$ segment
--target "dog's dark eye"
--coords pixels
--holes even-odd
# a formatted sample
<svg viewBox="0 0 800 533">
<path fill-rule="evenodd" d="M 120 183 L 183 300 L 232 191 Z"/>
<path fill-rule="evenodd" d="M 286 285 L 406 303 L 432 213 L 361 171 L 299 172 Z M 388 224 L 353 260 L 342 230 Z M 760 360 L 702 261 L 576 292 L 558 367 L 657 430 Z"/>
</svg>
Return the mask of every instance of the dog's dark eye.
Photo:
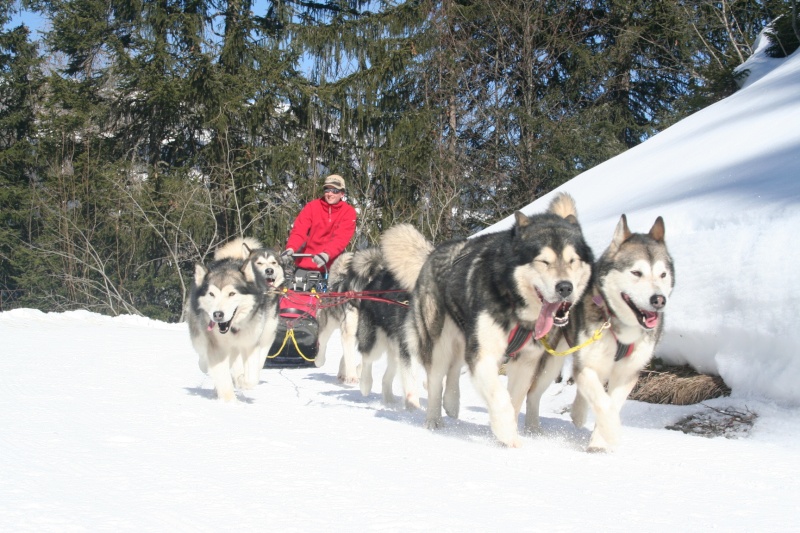
<svg viewBox="0 0 800 533">
<path fill-rule="evenodd" d="M 661 278 L 664 279 L 662 278 L 666 278 L 667 275 L 665 271 L 664 273 L 661 274 Z"/>
<path fill-rule="evenodd" d="M 550 266 L 550 262 L 545 260 L 538 259 L 534 261 L 537 262 L 538 262 L 544 265 L 544 266 L 548 267 Z"/>
<path fill-rule="evenodd" d="M 630 272 L 632 273 L 631 274 L 638 278 L 642 277 L 642 272 L 638 270 L 634 270 Z"/>
<path fill-rule="evenodd" d="M 235 295 L 235 291 L 234 293 L 233 291 L 229 293 L 229 296 L 232 297 Z"/>
<path fill-rule="evenodd" d="M 213 298 L 214 297 L 216 297 L 214 293 L 210 291 L 209 290 L 208 295 Z"/>
</svg>

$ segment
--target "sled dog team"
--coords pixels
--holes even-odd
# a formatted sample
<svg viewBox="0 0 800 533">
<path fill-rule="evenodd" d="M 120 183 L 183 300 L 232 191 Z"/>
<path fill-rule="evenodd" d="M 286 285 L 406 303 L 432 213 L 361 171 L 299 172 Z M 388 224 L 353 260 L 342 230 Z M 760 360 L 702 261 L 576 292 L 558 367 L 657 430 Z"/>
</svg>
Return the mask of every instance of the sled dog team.
<svg viewBox="0 0 800 533">
<path fill-rule="evenodd" d="M 611 451 L 619 441 L 620 411 L 640 373 L 652 357 L 663 328 L 664 309 L 674 284 L 674 266 L 665 243 L 665 226 L 660 216 L 647 233 L 632 233 L 623 214 L 607 249 L 596 261 L 583 236 L 572 196 L 562 193 L 555 197 L 546 212 L 529 216 L 517 211 L 512 229 L 433 245 L 411 225 L 400 224 L 385 231 L 377 247 L 341 255 L 330 272 L 329 291 L 394 291 L 392 298 L 409 302 L 408 307 L 367 299 L 351 299 L 346 304 L 320 309 L 318 366 L 324 365 L 326 344 L 335 330 L 340 328 L 343 352 L 338 377 L 346 383 L 360 383 L 362 394 L 369 395 L 373 385 L 372 364 L 386 352 L 389 360 L 382 381 L 383 402 L 393 402 L 392 382 L 398 373 L 408 409 L 421 406 L 413 369 L 415 361 L 425 368 L 428 398 L 425 426 L 434 429 L 443 426 L 442 407 L 448 416 L 458 418 L 460 403 L 459 377 L 466 364 L 476 389 L 486 403 L 492 431 L 499 441 L 513 448 L 521 445 L 517 421 L 525 401 L 525 430 L 539 431 L 539 400 L 561 370 L 566 354 L 571 353 L 577 394 L 570 415 L 576 426 L 584 426 L 590 408 L 596 420 L 588 446 L 589 451 Z M 284 267 L 277 252 L 249 239 L 236 239 L 218 250 L 209 266 L 197 265 L 187 311 L 192 342 L 198 353 L 200 368 L 211 376 L 219 399 L 233 400 L 235 388 L 254 388 L 275 335 Z M 505 364 L 506 385 L 498 370 Z"/>
</svg>

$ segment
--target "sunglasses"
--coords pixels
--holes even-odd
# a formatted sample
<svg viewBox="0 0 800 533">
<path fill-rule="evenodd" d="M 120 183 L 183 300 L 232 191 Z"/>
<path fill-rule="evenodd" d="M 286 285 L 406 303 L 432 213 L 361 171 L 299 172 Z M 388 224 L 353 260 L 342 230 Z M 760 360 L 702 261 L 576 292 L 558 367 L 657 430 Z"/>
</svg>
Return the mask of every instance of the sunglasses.
<svg viewBox="0 0 800 533">
<path fill-rule="evenodd" d="M 332 188 L 327 188 L 323 190 L 326 193 L 330 193 L 328 192 L 335 194 L 343 193 L 344 191 L 344 189 Z"/>
</svg>

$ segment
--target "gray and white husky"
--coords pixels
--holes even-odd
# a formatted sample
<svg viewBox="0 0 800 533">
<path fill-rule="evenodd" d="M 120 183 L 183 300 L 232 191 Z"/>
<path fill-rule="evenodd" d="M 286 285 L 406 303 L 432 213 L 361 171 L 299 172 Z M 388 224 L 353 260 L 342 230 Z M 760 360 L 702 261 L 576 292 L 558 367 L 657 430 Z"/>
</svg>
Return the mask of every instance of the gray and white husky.
<svg viewBox="0 0 800 533">
<path fill-rule="evenodd" d="M 199 368 L 212 378 L 218 398 L 226 402 L 235 399 L 235 388 L 248 389 L 256 386 L 269 349 L 274 339 L 278 323 L 278 305 L 280 297 L 277 289 L 284 281 L 283 269 L 274 250 L 263 248 L 255 239 L 235 239 L 216 251 L 213 262 L 207 265 L 197 264 L 187 305 L 187 318 L 192 343 L 199 356 Z"/>
<path fill-rule="evenodd" d="M 577 394 L 571 410 L 571 418 L 576 426 L 581 427 L 586 423 L 588 407 L 594 412 L 596 422 L 588 446 L 588 451 L 610 451 L 618 444 L 620 429 L 620 410 L 634 386 L 641 371 L 650 361 L 663 330 L 665 306 L 674 285 L 674 265 L 665 243 L 665 226 L 662 218 L 658 217 L 648 234 L 630 233 L 625 215 L 621 215 L 610 245 L 597 262 L 592 285 L 577 305 L 573 307 L 571 319 L 558 349 L 563 351 L 569 346 L 580 346 L 599 333 L 600 339 L 589 343 L 573 354 L 573 377 L 577 386 Z M 552 380 L 545 376 L 537 376 L 528 394 L 526 424 L 531 430 L 539 427 L 538 408 L 540 395 Z"/>
<path fill-rule="evenodd" d="M 440 244 L 427 258 L 416 280 L 405 328 L 409 352 L 418 354 L 427 374 L 428 399 L 426 426 L 435 429 L 442 425 L 442 405 L 449 416 L 457 418 L 460 400 L 459 379 L 462 366 L 467 364 L 474 385 L 487 404 L 493 433 L 501 443 L 514 447 L 521 445 L 511 396 L 498 375 L 498 369 L 507 356 L 538 362 L 543 350 L 538 340 L 554 327 L 568 323 L 570 306 L 581 297 L 591 278 L 592 252 L 584 239 L 575 214 L 574 201 L 563 193 L 552 202 L 546 213 L 529 216 L 516 212 L 514 226 L 509 230 Z M 532 375 L 521 371 L 522 378 L 513 377 L 518 373 L 509 364 L 509 381 L 525 383 L 514 387 L 528 391 Z"/>
</svg>

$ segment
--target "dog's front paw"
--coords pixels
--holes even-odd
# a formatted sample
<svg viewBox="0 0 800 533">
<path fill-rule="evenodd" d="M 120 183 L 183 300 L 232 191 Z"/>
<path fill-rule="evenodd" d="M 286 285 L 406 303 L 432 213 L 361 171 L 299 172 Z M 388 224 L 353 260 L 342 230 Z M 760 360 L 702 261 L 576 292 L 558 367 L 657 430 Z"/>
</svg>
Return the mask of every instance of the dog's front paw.
<svg viewBox="0 0 800 533">
<path fill-rule="evenodd" d="M 227 403 L 234 401 L 236 398 L 234 390 L 225 390 L 223 391 L 217 391 L 217 398 L 221 401 Z"/>
<path fill-rule="evenodd" d="M 405 406 L 407 410 L 413 410 L 420 409 L 420 404 L 419 397 L 414 394 L 408 393 L 405 398 Z"/>
<path fill-rule="evenodd" d="M 516 429 L 515 425 L 512 427 L 505 424 L 494 424 L 492 428 L 496 438 L 504 445 L 511 448 L 518 448 L 522 446 L 522 441 Z"/>
<path fill-rule="evenodd" d="M 440 429 L 444 427 L 444 421 L 440 416 L 435 418 L 429 418 L 425 420 L 424 427 L 430 430 L 435 430 Z"/>
<path fill-rule="evenodd" d="M 342 384 L 350 386 L 354 386 L 359 384 L 359 378 L 356 376 L 348 376 L 341 374 L 337 375 L 337 377 Z"/>
<path fill-rule="evenodd" d="M 389 391 L 383 391 L 382 394 L 382 402 L 386 405 L 392 405 L 396 403 L 397 403 L 397 398 L 390 389 Z"/>
<path fill-rule="evenodd" d="M 596 427 L 592 433 L 586 451 L 589 453 L 608 453 L 614 450 L 614 445 L 606 440 L 601 431 Z"/>
<path fill-rule="evenodd" d="M 445 401 L 444 406 L 445 413 L 451 418 L 458 419 L 459 415 L 460 407 L 460 402 L 453 403 Z"/>
</svg>

